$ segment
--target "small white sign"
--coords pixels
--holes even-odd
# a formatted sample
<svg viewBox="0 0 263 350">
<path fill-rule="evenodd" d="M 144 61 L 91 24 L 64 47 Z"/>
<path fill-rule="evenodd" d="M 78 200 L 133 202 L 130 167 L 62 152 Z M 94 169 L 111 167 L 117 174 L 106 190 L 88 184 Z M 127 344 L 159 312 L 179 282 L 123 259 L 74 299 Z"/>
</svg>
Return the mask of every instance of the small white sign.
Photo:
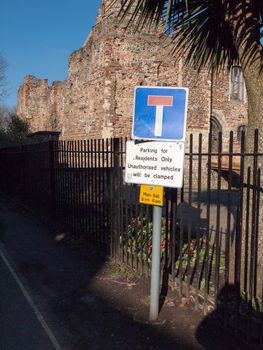
<svg viewBox="0 0 263 350">
<path fill-rule="evenodd" d="M 184 149 L 184 142 L 163 142 L 159 141 L 145 142 L 127 141 L 126 146 L 126 157 L 125 180 L 127 183 L 142 184 L 156 185 L 165 187 L 180 188 L 183 186 Z"/>
</svg>

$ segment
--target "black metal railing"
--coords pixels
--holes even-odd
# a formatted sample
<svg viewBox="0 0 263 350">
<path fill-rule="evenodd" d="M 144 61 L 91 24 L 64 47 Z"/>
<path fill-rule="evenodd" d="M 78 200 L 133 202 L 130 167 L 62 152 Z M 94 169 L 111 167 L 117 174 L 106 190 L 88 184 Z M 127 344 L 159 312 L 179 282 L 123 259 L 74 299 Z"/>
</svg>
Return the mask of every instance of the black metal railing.
<svg viewBox="0 0 263 350">
<path fill-rule="evenodd" d="M 169 284 L 178 290 L 179 295 L 191 299 L 197 309 L 203 309 L 205 313 L 216 312 L 223 322 L 237 332 L 242 331 L 249 341 L 253 339 L 262 344 L 262 295 L 263 237 L 261 196 L 262 192 L 261 167 L 263 154 L 259 152 L 259 138 L 256 130 L 253 150 L 245 150 L 245 136 L 243 132 L 240 145 L 234 143 L 232 131 L 229 136 L 228 145 L 224 144 L 220 133 L 215 147 L 211 134 L 207 139 L 200 134 L 196 136 L 190 135 L 185 160 L 184 187 L 180 189 L 165 189 L 165 199 L 163 209 L 161 249 L 163 278 L 162 293 L 166 293 Z M 124 169 L 126 150 L 125 139 L 107 139 L 101 140 L 61 141 L 0 150 L 1 173 L 0 178 L 1 191 L 32 208 L 66 225 L 76 237 L 81 234 L 104 247 L 112 257 L 121 261 L 141 274 L 150 275 L 152 240 L 152 208 L 139 203 L 139 186 L 124 183 Z"/>
</svg>

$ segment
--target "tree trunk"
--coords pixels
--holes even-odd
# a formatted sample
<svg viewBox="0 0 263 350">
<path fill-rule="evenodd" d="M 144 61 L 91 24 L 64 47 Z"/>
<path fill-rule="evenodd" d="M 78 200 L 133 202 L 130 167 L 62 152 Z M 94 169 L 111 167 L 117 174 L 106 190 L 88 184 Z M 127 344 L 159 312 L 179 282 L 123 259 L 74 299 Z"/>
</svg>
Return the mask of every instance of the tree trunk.
<svg viewBox="0 0 263 350">
<path fill-rule="evenodd" d="M 251 66 L 244 69 L 243 70 L 246 87 L 247 92 L 248 104 L 248 122 L 246 142 L 246 151 L 251 152 L 254 147 L 254 130 L 257 129 L 259 130 L 259 152 L 263 152 L 263 73 L 261 73 L 259 68 L 255 67 Z"/>
<path fill-rule="evenodd" d="M 244 183 L 247 183 L 248 168 L 250 167 L 251 171 L 251 179 L 250 184 L 253 186 L 250 191 L 250 199 L 247 201 L 247 188 L 244 186 L 243 197 L 242 238 L 241 286 L 245 286 L 245 275 L 247 275 L 247 289 L 244 287 L 251 297 L 259 297 L 262 292 L 263 247 L 263 204 L 261 196 L 261 192 L 257 186 L 259 181 L 258 177 L 263 159 L 263 156 L 245 156 L 245 172 Z M 258 153 L 263 153 L 263 75 L 260 71 L 259 64 L 255 65 L 251 64 L 243 69 L 247 92 L 248 104 L 248 126 L 246 136 L 245 153 L 254 153 L 255 149 L 254 141 L 255 129 L 258 129 L 258 145 L 255 146 L 258 148 Z M 249 208 L 249 215 L 247 215 L 247 203 Z M 262 181 L 260 181 L 260 189 L 262 186 Z M 245 257 L 248 257 L 247 261 Z"/>
<path fill-rule="evenodd" d="M 263 63 L 262 46 L 260 42 L 260 33 L 258 23 L 259 20 L 258 15 L 251 0 L 233 2 L 235 8 L 231 7 L 230 17 L 228 18 L 232 34 L 232 38 L 238 54 L 239 59 L 243 72 L 246 86 L 248 102 L 248 124 L 246 136 L 245 152 L 254 154 L 254 132 L 256 128 L 259 131 L 256 149 L 259 153 L 263 153 Z M 251 298 L 258 296 L 262 291 L 263 246 L 263 203 L 260 203 L 260 199 L 261 192 L 258 187 L 262 188 L 258 181 L 259 169 L 261 168 L 262 156 L 245 156 L 244 181 L 245 186 L 242 186 L 243 204 L 243 208 L 242 215 L 238 224 L 240 228 L 241 237 L 237 237 L 241 242 L 241 282 L 241 290 L 248 292 Z M 251 168 L 251 176 L 250 187 L 246 186 L 248 179 L 248 169 Z"/>
<path fill-rule="evenodd" d="M 238 54 L 239 61 L 242 67 L 246 86 L 248 101 L 248 114 L 249 118 L 248 122 L 247 137 L 246 150 L 250 151 L 253 144 L 253 135 L 255 129 L 263 129 L 263 51 L 262 45 L 260 42 L 260 32 L 258 24 L 259 20 L 258 15 L 254 10 L 254 6 L 252 0 L 247 0 L 243 1 L 237 1 L 232 10 L 230 18 L 228 19 L 232 34 L 232 39 Z M 263 151 L 263 143 L 260 141 L 260 150 Z M 259 139 L 262 140 L 263 132 Z"/>
</svg>

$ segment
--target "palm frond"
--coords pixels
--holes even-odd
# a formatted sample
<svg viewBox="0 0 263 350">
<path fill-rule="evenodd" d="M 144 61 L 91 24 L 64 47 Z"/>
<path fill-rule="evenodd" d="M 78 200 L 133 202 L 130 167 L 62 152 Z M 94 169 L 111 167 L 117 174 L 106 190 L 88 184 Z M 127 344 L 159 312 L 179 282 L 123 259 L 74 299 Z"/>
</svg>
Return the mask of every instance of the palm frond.
<svg viewBox="0 0 263 350">
<path fill-rule="evenodd" d="M 121 19 L 128 18 L 128 26 L 135 24 L 138 31 L 146 27 L 157 26 L 161 24 L 164 26 L 166 35 L 171 35 L 173 42 L 173 52 L 175 53 L 184 51 L 185 56 L 188 63 L 199 69 L 205 66 L 215 69 L 220 69 L 226 66 L 230 66 L 234 63 L 241 59 L 248 63 L 257 58 L 258 58 L 258 51 L 262 52 L 263 24 L 263 0 L 248 1 L 244 0 L 188 0 L 123 0 L 119 15 Z M 240 57 L 239 48 L 243 46 L 243 52 Z M 235 30 L 232 28 L 235 21 Z M 113 0 L 114 3 L 119 0 Z"/>
</svg>

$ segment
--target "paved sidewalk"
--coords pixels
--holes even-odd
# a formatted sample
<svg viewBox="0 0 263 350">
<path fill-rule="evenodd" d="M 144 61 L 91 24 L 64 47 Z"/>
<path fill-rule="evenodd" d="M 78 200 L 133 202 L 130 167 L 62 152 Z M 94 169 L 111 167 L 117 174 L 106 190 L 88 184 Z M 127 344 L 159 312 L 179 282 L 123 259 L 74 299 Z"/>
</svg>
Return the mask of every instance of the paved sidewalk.
<svg viewBox="0 0 263 350">
<path fill-rule="evenodd" d="M 48 350 L 52 349 L 75 350 L 191 350 L 211 349 L 216 350 L 238 350 L 250 348 L 240 343 L 211 319 L 204 317 L 201 312 L 195 312 L 190 304 L 182 307 L 175 293 L 168 294 L 170 304 L 165 304 L 160 313 L 159 322 L 153 325 L 148 323 L 149 301 L 149 279 L 123 276 L 122 268 L 118 268 L 95 250 L 91 248 L 83 250 L 84 245 L 80 242 L 67 241 L 67 232 L 60 231 L 54 232 L 26 211 L 12 204 L 0 199 L 0 244 L 10 257 L 11 265 L 23 284 L 24 290 L 15 279 L 7 264 L 0 255 L 0 350 Z"/>
</svg>

